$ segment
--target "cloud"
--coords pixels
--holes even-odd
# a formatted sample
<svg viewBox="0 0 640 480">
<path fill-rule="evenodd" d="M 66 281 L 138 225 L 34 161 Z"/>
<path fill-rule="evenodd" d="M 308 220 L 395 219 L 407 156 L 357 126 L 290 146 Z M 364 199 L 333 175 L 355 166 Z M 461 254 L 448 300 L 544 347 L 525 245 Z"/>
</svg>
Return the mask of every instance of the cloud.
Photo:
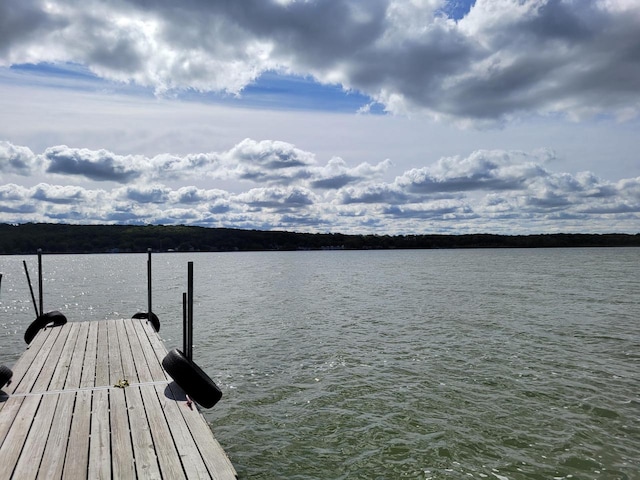
<svg viewBox="0 0 640 480">
<path fill-rule="evenodd" d="M 76 204 L 87 201 L 92 194 L 88 195 L 86 190 L 80 187 L 72 186 L 64 186 L 44 184 L 40 184 L 30 190 L 30 199 L 53 204 Z"/>
<path fill-rule="evenodd" d="M 170 189 L 162 185 L 151 185 L 149 186 L 144 186 L 128 187 L 121 190 L 124 199 L 134 201 L 138 203 L 154 203 L 158 204 L 167 203 L 169 197 Z"/>
<path fill-rule="evenodd" d="M 23 176 L 27 176 L 39 170 L 40 164 L 38 157 L 27 147 L 14 145 L 6 141 L 0 141 L 0 174 L 15 174 Z"/>
<path fill-rule="evenodd" d="M 251 139 L 245 139 L 226 153 L 224 157 L 226 161 L 227 167 L 233 167 L 233 176 L 239 179 L 263 183 L 287 184 L 309 177 L 308 167 L 315 164 L 315 158 L 311 153 L 298 149 L 294 145 L 280 141 L 263 140 L 258 142 Z"/>
<path fill-rule="evenodd" d="M 228 193 L 222 190 L 207 190 L 198 188 L 191 186 L 183 187 L 169 193 L 169 197 L 171 201 L 177 204 L 196 204 L 213 201 L 214 202 L 223 201 L 228 199 Z"/>
<path fill-rule="evenodd" d="M 608 181 L 588 171 L 573 173 L 552 171 L 556 158 L 551 150 L 477 150 L 466 156 L 448 156 L 407 171 L 388 181 L 382 177 L 390 163 L 387 159 L 377 164 L 362 163 L 351 167 L 346 160 L 335 157 L 322 166 L 313 153 L 302 150 L 289 143 L 246 139 L 230 149 L 220 152 L 196 153 L 179 156 L 163 154 L 152 157 L 114 154 L 110 151 L 49 147 L 42 155 L 4 141 L 1 145 L 6 152 L 18 152 L 21 168 L 11 167 L 14 173 L 22 169 L 48 171 L 52 164 L 69 166 L 56 174 L 57 184 L 44 181 L 30 187 L 13 183 L 0 184 L 0 221 L 12 223 L 41 222 L 144 224 L 148 223 L 181 224 L 222 227 L 391 234 L 449 232 L 539 233 L 553 231 L 627 232 L 636 233 L 640 212 L 640 177 Z M 113 178 L 95 188 L 95 178 Z M 257 183 L 242 173 L 254 171 Z M 235 181 L 229 189 L 219 188 L 230 180 Z M 70 163 L 56 163 L 58 158 L 71 159 Z"/>
<path fill-rule="evenodd" d="M 479 150 L 465 158 L 455 157 L 442 158 L 435 165 L 407 171 L 404 175 L 397 178 L 395 182 L 398 187 L 410 193 L 434 194 L 448 192 L 460 192 L 482 190 L 519 190 L 527 188 L 528 183 L 539 177 L 544 177 L 548 175 L 542 164 L 548 160 L 554 154 L 546 151 L 539 152 L 537 156 L 522 152 L 492 151 Z"/>
<path fill-rule="evenodd" d="M 43 155 L 44 159 L 48 162 L 47 173 L 83 176 L 89 179 L 97 181 L 110 181 L 123 183 L 135 179 L 141 175 L 135 164 L 139 162 L 133 157 L 124 157 L 115 155 L 105 150 L 93 151 L 86 149 L 76 149 L 63 146 L 48 148 Z"/>
<path fill-rule="evenodd" d="M 380 203 L 397 204 L 406 202 L 408 198 L 407 194 L 403 192 L 394 185 L 377 183 L 379 184 L 372 184 L 346 188 L 340 191 L 340 202 L 344 204 L 361 203 Z"/>
<path fill-rule="evenodd" d="M 166 154 L 157 155 L 152 158 L 143 158 L 140 167 L 140 175 L 146 174 L 149 178 L 155 180 L 180 179 L 198 175 L 204 172 L 211 175 L 220 167 L 220 160 L 218 155 L 214 153 L 200 153 L 181 156 Z"/>
<path fill-rule="evenodd" d="M 388 170 L 391 162 L 388 159 L 374 166 L 367 163 L 363 163 L 354 168 L 349 168 L 344 160 L 336 157 L 331 159 L 325 167 L 320 167 L 313 170 L 313 176 L 310 182 L 311 187 L 315 189 L 332 190 L 337 190 L 347 185 L 369 179 L 376 178 Z"/>
<path fill-rule="evenodd" d="M 394 205 L 383 208 L 383 214 L 398 218 L 402 218 L 443 221 L 458 220 L 462 218 L 473 218 L 478 216 L 469 205 L 465 202 L 450 200 L 441 200 L 420 204 Z"/>
<path fill-rule="evenodd" d="M 477 0 L 463 19 L 448 18 L 445 14 L 458 8 L 443 0 L 374 0 L 364 3 L 354 0 L 305 1 L 185 2 L 178 9 L 164 2 L 131 1 L 106 4 L 93 0 L 75 3 L 54 0 L 46 3 L 6 2 L 0 8 L 0 64 L 10 65 L 45 62 L 82 64 L 105 79 L 151 87 L 159 94 L 189 91 L 215 91 L 238 95 L 264 72 L 277 72 L 313 78 L 326 85 L 341 85 L 344 90 L 361 92 L 393 113 L 419 112 L 459 122 L 494 122 L 532 113 L 559 113 L 575 119 L 608 114 L 622 120 L 637 117 L 640 107 L 637 80 L 640 76 L 637 27 L 640 21 L 640 3 L 620 0 Z"/>
<path fill-rule="evenodd" d="M 236 201 L 246 205 L 250 208 L 267 209 L 272 209 L 282 212 L 288 211 L 294 208 L 306 207 L 314 203 L 314 197 L 313 193 L 306 189 L 299 187 L 274 187 L 270 188 L 255 188 L 239 195 L 235 199 Z"/>
</svg>

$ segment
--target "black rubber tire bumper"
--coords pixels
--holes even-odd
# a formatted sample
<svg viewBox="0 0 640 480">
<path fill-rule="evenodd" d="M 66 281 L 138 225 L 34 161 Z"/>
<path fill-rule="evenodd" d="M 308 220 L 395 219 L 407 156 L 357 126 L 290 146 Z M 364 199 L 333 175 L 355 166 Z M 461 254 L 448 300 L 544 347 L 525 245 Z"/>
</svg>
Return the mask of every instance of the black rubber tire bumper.
<svg viewBox="0 0 640 480">
<path fill-rule="evenodd" d="M 6 385 L 9 383 L 13 375 L 13 373 L 10 368 L 9 368 L 4 365 L 0 365 L 0 390 Z"/>
<path fill-rule="evenodd" d="M 211 408 L 222 398 L 222 392 L 210 378 L 197 364 L 186 358 L 182 352 L 177 349 L 173 349 L 166 355 L 162 361 L 163 368 L 184 391 L 190 397 L 200 405 L 206 408 Z"/>
<path fill-rule="evenodd" d="M 134 314 L 132 318 L 137 319 L 148 319 L 151 323 L 152 326 L 156 332 L 159 332 L 160 328 L 160 323 L 159 319 L 156 315 L 155 313 L 151 312 L 151 318 L 149 318 L 149 314 L 146 312 L 139 312 L 135 314 Z"/>
<path fill-rule="evenodd" d="M 40 330 L 53 322 L 53 326 L 60 326 L 67 323 L 66 317 L 58 311 L 51 311 L 37 317 L 29 326 L 25 332 L 24 339 L 27 344 L 30 344 L 33 339 Z"/>
</svg>

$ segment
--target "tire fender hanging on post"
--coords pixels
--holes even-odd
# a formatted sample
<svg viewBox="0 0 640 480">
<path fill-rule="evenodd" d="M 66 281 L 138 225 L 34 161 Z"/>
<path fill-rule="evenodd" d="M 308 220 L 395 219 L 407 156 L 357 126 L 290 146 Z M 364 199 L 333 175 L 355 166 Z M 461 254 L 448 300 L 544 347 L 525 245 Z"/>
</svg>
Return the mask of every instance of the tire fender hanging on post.
<svg viewBox="0 0 640 480">
<path fill-rule="evenodd" d="M 176 384 L 182 388 L 192 399 L 200 405 L 206 408 L 211 408 L 222 398 L 222 392 L 204 371 L 199 366 L 189 359 L 178 349 L 173 349 L 166 355 L 162 361 L 163 368 L 172 377 Z"/>
<path fill-rule="evenodd" d="M 152 260 L 151 258 L 152 250 L 151 248 L 148 249 L 147 270 L 147 288 L 148 304 L 148 308 L 147 312 L 139 312 L 134 314 L 132 318 L 137 319 L 146 319 L 149 321 L 156 332 L 159 332 L 160 328 L 160 324 L 159 319 L 156 314 L 152 310 Z"/>
<path fill-rule="evenodd" d="M 58 311 L 51 311 L 37 317 L 29 326 L 25 332 L 24 339 L 27 344 L 30 344 L 33 339 L 40 330 L 51 324 L 54 326 L 61 326 L 67 323 L 67 318 L 63 314 Z"/>
<path fill-rule="evenodd" d="M 193 338 L 193 262 L 188 262 L 188 291 L 183 294 L 183 351 L 176 349 L 171 350 L 162 361 L 163 368 L 184 391 L 190 397 L 200 405 L 206 408 L 211 408 L 222 398 L 222 392 L 209 376 L 192 360 Z"/>
</svg>

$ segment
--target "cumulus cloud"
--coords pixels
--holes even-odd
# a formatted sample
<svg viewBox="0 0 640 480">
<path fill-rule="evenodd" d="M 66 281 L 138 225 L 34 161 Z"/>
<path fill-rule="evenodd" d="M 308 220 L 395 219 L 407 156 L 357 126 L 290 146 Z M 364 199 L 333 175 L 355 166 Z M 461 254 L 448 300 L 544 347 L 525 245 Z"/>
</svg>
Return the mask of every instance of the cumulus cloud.
<svg viewBox="0 0 640 480">
<path fill-rule="evenodd" d="M 95 181 L 109 181 L 125 183 L 140 176 L 141 172 L 136 168 L 136 164 L 140 162 L 136 159 L 119 156 L 105 150 L 94 151 L 86 149 L 70 148 L 64 145 L 47 149 L 42 156 L 48 162 L 47 173 L 82 176 Z"/>
<path fill-rule="evenodd" d="M 286 142 L 266 140 L 258 142 L 251 139 L 245 139 L 226 153 L 224 157 L 228 168 L 233 166 L 233 176 L 243 180 L 250 180 L 256 182 L 262 182 L 282 184 L 288 184 L 300 179 L 309 178 L 308 168 L 315 163 L 314 154 L 301 150 Z"/>
<path fill-rule="evenodd" d="M 388 170 L 391 162 L 388 159 L 374 166 L 367 163 L 363 163 L 353 168 L 349 168 L 346 162 L 342 159 L 337 157 L 331 159 L 326 166 L 314 169 L 312 178 L 310 182 L 311 187 L 317 189 L 336 190 L 350 184 L 377 177 Z"/>
<path fill-rule="evenodd" d="M 6 141 L 0 141 L 0 174 L 15 174 L 23 176 L 27 176 L 37 171 L 40 167 L 40 162 L 38 157 L 27 147 L 14 145 Z"/>
<path fill-rule="evenodd" d="M 134 0 L 107 4 L 93 0 L 78 3 L 55 0 L 48 2 L 4 2 L 0 8 L 0 63 L 5 65 L 45 62 L 69 62 L 85 65 L 100 77 L 152 87 L 159 93 L 191 89 L 239 94 L 265 71 L 313 77 L 319 82 L 361 92 L 394 113 L 421 112 L 458 121 L 491 122 L 530 112 L 543 113 L 558 112 L 577 119 L 605 113 L 623 119 L 637 117 L 640 107 L 637 80 L 640 76 L 639 40 L 640 4 L 624 0 L 477 0 L 462 19 L 447 18 L 446 13 L 456 9 L 451 0 L 373 0 L 365 3 L 355 0 L 300 1 L 182 2 L 178 8 L 165 2 L 150 3 Z"/>
<path fill-rule="evenodd" d="M 152 158 L 144 158 L 140 167 L 140 175 L 147 174 L 152 180 L 180 179 L 191 176 L 195 176 L 204 172 L 212 176 L 220 166 L 220 160 L 218 155 L 214 153 L 202 153 L 198 154 L 190 154 L 183 156 L 164 154 L 157 155 Z"/>
<path fill-rule="evenodd" d="M 44 174 L 56 169 L 58 183 L 42 182 L 29 187 L 12 183 L 0 184 L 0 221 L 13 223 L 42 222 L 142 224 L 146 223 L 189 224 L 203 226 L 387 234 L 480 231 L 512 233 L 538 233 L 552 230 L 606 232 L 611 230 L 634 232 L 640 219 L 640 177 L 611 181 L 603 179 L 590 172 L 553 172 L 555 154 L 551 151 L 477 150 L 466 156 L 444 157 L 409 170 L 389 181 L 383 180 L 390 161 L 352 166 L 345 159 L 331 158 L 324 165 L 311 153 L 284 142 L 246 140 L 228 150 L 179 156 L 164 154 L 153 157 L 118 155 L 102 150 L 94 151 L 61 146 L 48 148 L 41 154 L 4 142 L 5 157 L 23 159 L 10 168 L 7 161 L 3 173 L 40 169 Z M 221 180 L 235 179 L 234 191 L 219 188 Z M 95 179 L 112 179 L 95 188 Z M 183 180 L 179 186 L 170 184 L 176 177 Z"/>
<path fill-rule="evenodd" d="M 170 189 L 162 185 L 151 185 L 149 186 L 140 186 L 128 187 L 122 190 L 122 195 L 124 199 L 131 200 L 140 203 L 155 203 L 160 204 L 168 202 Z"/>
<path fill-rule="evenodd" d="M 86 190 L 80 187 L 74 186 L 66 186 L 43 184 L 39 184 L 30 191 L 30 199 L 42 202 L 56 204 L 77 204 L 89 200 L 88 196 L 95 196 L 91 194 L 88 195 Z"/>
<path fill-rule="evenodd" d="M 516 190 L 525 189 L 528 183 L 541 176 L 546 177 L 548 174 L 542 165 L 552 153 L 544 151 L 535 156 L 524 152 L 492 151 L 479 150 L 465 158 L 455 157 L 442 158 L 435 165 L 407 171 L 395 181 L 398 187 L 413 193 L 425 193 L 458 192 L 478 190 Z"/>
<path fill-rule="evenodd" d="M 296 208 L 304 207 L 314 204 L 313 193 L 306 189 L 299 187 L 273 187 L 271 188 L 256 188 L 241 194 L 236 197 L 236 201 L 240 202 L 246 205 L 250 208 L 261 208 L 273 209 L 284 212 Z"/>
</svg>

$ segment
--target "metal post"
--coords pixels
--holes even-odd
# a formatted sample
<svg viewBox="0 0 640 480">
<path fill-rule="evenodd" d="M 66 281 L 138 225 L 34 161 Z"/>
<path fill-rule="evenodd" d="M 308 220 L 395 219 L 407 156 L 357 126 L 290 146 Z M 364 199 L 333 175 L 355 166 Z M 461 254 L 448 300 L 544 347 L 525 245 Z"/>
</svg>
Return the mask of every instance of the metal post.
<svg viewBox="0 0 640 480">
<path fill-rule="evenodd" d="M 42 249 L 37 249 L 38 257 L 38 271 L 39 293 L 39 316 L 43 316 L 43 289 L 42 266 Z"/>
<path fill-rule="evenodd" d="M 34 309 L 36 313 L 36 317 L 39 317 L 38 308 L 33 290 L 32 284 L 30 278 L 29 272 L 28 270 L 26 261 L 23 260 L 23 264 L 31 295 L 31 298 L 33 303 Z"/>
<path fill-rule="evenodd" d="M 187 325 L 187 293 L 183 291 L 183 350 L 182 350 L 185 356 L 187 355 L 188 346 Z"/>
<path fill-rule="evenodd" d="M 188 352 L 184 352 L 189 360 L 192 361 L 193 339 L 193 262 L 188 262 L 188 307 L 187 330 L 188 342 Z"/>
<path fill-rule="evenodd" d="M 148 250 L 147 272 L 148 278 L 148 319 L 151 320 L 152 316 L 152 273 L 151 256 L 152 250 L 150 247 Z"/>
</svg>

